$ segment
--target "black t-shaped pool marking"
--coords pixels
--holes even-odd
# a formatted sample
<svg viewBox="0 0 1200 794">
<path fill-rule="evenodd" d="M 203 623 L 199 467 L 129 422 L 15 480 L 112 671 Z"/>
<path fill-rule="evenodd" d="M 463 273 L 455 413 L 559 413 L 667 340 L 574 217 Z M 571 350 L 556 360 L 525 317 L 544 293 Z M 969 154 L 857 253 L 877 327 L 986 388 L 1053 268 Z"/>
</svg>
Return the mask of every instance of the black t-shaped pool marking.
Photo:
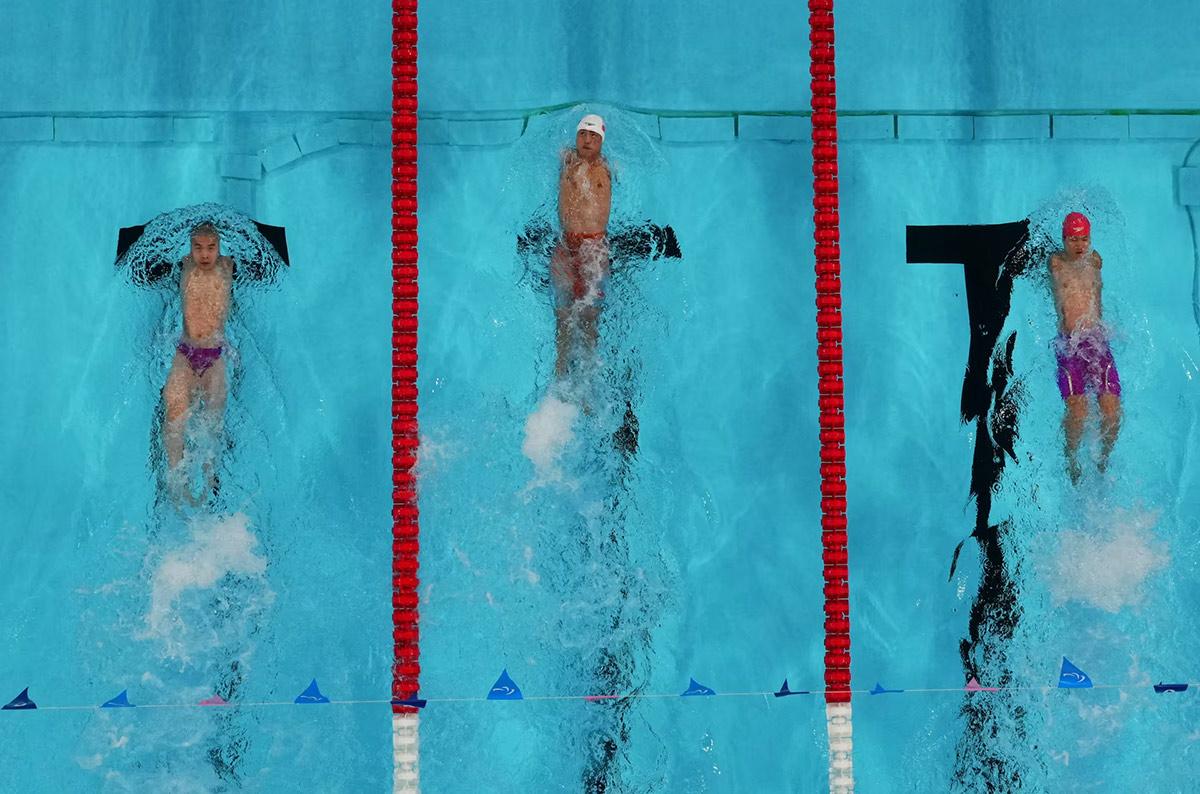
<svg viewBox="0 0 1200 794">
<path fill-rule="evenodd" d="M 1016 334 L 1012 332 L 1001 348 L 1000 334 L 1010 309 L 1013 279 L 1027 271 L 1030 255 L 1028 248 L 1028 220 L 990 225 L 907 226 L 906 263 L 962 264 L 964 273 L 969 324 L 970 342 L 960 404 L 961 421 L 976 423 L 976 438 L 970 489 L 977 506 L 975 527 L 972 536 L 979 540 L 989 561 L 1002 564 L 1003 557 L 996 541 L 997 528 L 989 524 L 992 495 L 999 484 L 1005 465 L 1005 455 L 1015 458 L 1013 447 L 1017 434 L 1017 407 L 1007 389 Z M 962 543 L 954 551 L 949 575 L 953 578 Z"/>
<path fill-rule="evenodd" d="M 1016 461 L 1014 447 L 1018 434 L 1019 405 L 1010 386 L 1016 332 L 1001 341 L 1001 333 L 1010 310 L 1013 281 L 1027 272 L 1042 253 L 1029 246 L 1028 219 L 1016 222 L 990 225 L 907 226 L 906 263 L 962 264 L 969 321 L 970 344 L 960 403 L 961 421 L 975 423 L 975 442 L 969 493 L 976 503 L 975 525 L 971 534 L 980 545 L 982 564 L 980 587 L 971 608 L 968 636 L 960 641 L 960 653 L 966 677 L 983 680 L 982 660 L 988 659 L 992 686 L 1007 686 L 1011 677 L 1007 661 L 1008 643 L 1013 637 L 1022 612 L 1006 560 L 1000 534 L 1009 522 L 991 523 L 992 495 L 998 490 L 1008 456 Z M 967 697 L 962 710 L 967 720 L 954 775 L 960 784 L 969 785 L 986 780 L 1003 789 L 1018 784 L 1022 777 L 1022 767 L 992 747 L 990 740 L 999 728 L 996 709 L 1009 711 L 1004 720 L 1019 736 L 1025 736 L 1023 707 L 1014 703 L 1002 704 L 975 697 Z M 953 578 L 964 540 L 955 547 L 948 578 Z"/>
</svg>

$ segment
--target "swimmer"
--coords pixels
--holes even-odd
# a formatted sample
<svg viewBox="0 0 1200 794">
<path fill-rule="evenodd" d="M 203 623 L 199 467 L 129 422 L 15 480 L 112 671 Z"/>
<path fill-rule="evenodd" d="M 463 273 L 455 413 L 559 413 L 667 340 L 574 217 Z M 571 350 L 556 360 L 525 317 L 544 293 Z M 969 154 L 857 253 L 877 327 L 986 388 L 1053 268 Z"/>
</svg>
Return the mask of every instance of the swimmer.
<svg viewBox="0 0 1200 794">
<path fill-rule="evenodd" d="M 192 230 L 190 252 L 181 263 L 180 289 L 183 315 L 183 329 L 163 392 L 165 407 L 163 439 L 168 465 L 168 484 L 176 504 L 195 502 L 185 476 L 178 470 L 183 458 L 185 426 L 196 407 L 203 406 L 202 416 L 217 437 L 221 435 L 227 392 L 225 349 L 225 325 L 231 302 L 233 264 L 229 257 L 221 255 L 219 231 L 210 223 L 201 223 Z M 209 458 L 204 465 L 208 492 L 216 494 L 216 477 L 213 461 Z"/>
<path fill-rule="evenodd" d="M 1108 339 L 1108 331 L 1102 321 L 1101 276 L 1102 258 L 1091 246 L 1090 222 L 1081 212 L 1070 212 L 1063 221 L 1063 249 L 1051 255 L 1050 266 L 1054 297 L 1059 316 L 1059 333 L 1054 343 L 1057 360 L 1057 382 L 1066 406 L 1064 421 L 1065 451 L 1069 476 L 1077 484 L 1081 474 L 1077 453 L 1089 409 L 1088 391 L 1096 392 L 1100 414 L 1101 454 L 1098 469 L 1104 472 L 1119 432 L 1121 419 L 1121 385 Z"/>
<path fill-rule="evenodd" d="M 600 305 L 604 298 L 603 285 L 609 273 L 610 261 L 607 232 L 611 201 L 611 174 L 601 152 L 606 130 L 603 119 L 594 113 L 583 116 L 577 127 L 574 149 L 564 149 L 561 156 L 558 211 L 562 234 L 551 257 L 550 270 L 554 296 L 556 325 L 556 377 L 564 379 L 576 359 L 590 360 L 596 348 Z"/>
</svg>

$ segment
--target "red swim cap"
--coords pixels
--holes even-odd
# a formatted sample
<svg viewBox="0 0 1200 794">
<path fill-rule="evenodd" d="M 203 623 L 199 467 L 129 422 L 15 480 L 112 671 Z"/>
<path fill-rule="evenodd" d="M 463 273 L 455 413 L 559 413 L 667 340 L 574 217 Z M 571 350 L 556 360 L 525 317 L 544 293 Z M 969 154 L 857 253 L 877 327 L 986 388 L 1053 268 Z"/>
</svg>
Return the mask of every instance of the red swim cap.
<svg viewBox="0 0 1200 794">
<path fill-rule="evenodd" d="M 1063 222 L 1063 237 L 1076 236 L 1090 236 L 1090 223 L 1087 217 L 1081 213 L 1077 212 L 1071 212 L 1065 218 Z"/>
</svg>

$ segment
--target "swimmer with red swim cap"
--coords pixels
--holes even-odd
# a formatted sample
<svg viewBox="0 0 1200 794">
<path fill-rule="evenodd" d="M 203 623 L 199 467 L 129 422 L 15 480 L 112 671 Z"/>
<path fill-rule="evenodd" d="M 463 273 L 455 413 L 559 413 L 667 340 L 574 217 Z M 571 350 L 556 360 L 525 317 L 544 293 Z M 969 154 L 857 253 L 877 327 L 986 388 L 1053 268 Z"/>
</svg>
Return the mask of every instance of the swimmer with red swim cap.
<svg viewBox="0 0 1200 794">
<path fill-rule="evenodd" d="M 1089 410 L 1089 393 L 1095 393 L 1100 413 L 1101 453 L 1098 469 L 1104 471 L 1119 432 L 1121 419 L 1121 385 L 1102 316 L 1102 258 L 1091 246 L 1091 222 L 1081 212 L 1070 212 L 1064 219 L 1062 226 L 1063 249 L 1051 255 L 1050 264 L 1054 297 L 1059 317 L 1059 332 L 1054 344 L 1057 361 L 1057 382 L 1066 406 L 1064 420 L 1065 450 L 1069 475 L 1076 484 L 1081 475 L 1077 454 Z"/>
<path fill-rule="evenodd" d="M 606 124 L 598 114 L 587 114 L 577 124 L 574 149 L 563 149 L 559 186 L 558 212 L 562 235 L 551 259 L 550 270 L 555 299 L 556 331 L 556 376 L 563 379 L 577 359 L 591 360 L 597 343 L 598 314 L 604 297 L 603 286 L 610 267 L 607 231 L 611 202 L 611 174 L 601 152 L 606 133 Z"/>
</svg>

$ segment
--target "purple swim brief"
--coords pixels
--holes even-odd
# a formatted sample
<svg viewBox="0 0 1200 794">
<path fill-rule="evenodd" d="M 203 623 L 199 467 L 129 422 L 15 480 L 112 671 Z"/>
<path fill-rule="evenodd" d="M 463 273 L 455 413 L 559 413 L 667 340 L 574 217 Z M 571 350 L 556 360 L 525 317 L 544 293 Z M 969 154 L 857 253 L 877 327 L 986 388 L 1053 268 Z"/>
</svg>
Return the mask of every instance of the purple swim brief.
<svg viewBox="0 0 1200 794">
<path fill-rule="evenodd" d="M 1120 396 L 1121 386 L 1117 368 L 1106 336 L 1101 332 L 1083 332 L 1070 335 L 1060 334 L 1054 342 L 1057 360 L 1057 383 L 1063 398 L 1085 394 L 1090 390 L 1100 395 L 1109 394 Z"/>
<path fill-rule="evenodd" d="M 202 376 L 221 356 L 223 348 L 219 346 L 210 348 L 194 346 L 181 340 L 177 347 L 178 352 L 185 357 L 194 373 L 198 376 Z"/>
</svg>

